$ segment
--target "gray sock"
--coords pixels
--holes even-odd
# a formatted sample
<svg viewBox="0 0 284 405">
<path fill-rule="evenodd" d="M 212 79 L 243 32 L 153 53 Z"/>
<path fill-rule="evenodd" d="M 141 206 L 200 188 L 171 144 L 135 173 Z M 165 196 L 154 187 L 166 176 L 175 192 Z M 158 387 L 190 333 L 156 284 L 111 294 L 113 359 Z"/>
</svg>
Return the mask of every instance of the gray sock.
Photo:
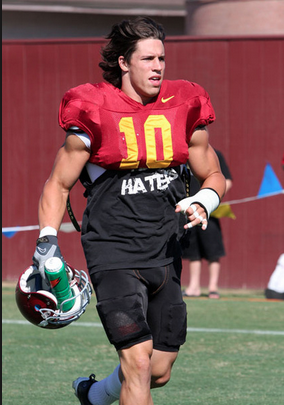
<svg viewBox="0 0 284 405">
<path fill-rule="evenodd" d="M 121 383 L 119 378 L 119 374 L 120 364 L 115 369 L 112 374 L 111 374 L 103 380 L 99 381 L 92 385 L 88 393 L 88 398 L 90 402 L 94 405 L 109 405 L 119 399 L 120 392 L 121 388 Z"/>
</svg>

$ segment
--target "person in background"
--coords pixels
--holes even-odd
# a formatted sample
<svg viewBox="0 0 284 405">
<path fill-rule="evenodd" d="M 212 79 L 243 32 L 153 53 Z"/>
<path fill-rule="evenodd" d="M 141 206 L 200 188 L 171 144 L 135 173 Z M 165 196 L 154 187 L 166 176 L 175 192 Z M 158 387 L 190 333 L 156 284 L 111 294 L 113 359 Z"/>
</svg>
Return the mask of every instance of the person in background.
<svg viewBox="0 0 284 405">
<path fill-rule="evenodd" d="M 199 297 L 201 293 L 200 279 L 201 275 L 202 261 L 204 258 L 208 263 L 209 277 L 208 292 L 209 290 L 208 297 L 214 299 L 219 299 L 218 284 L 220 269 L 220 258 L 225 256 L 225 251 L 221 227 L 219 219 L 212 216 L 209 218 L 207 230 L 203 232 L 199 227 L 195 227 L 188 232 L 189 244 L 183 251 L 182 257 L 185 259 L 189 259 L 189 270 L 190 276 L 189 283 L 183 292 L 183 297 Z M 229 168 L 223 155 L 220 151 L 215 149 L 215 151 L 219 159 L 221 170 L 226 180 L 226 194 L 232 186 L 232 177 Z M 200 186 L 195 177 L 191 174 L 190 189 L 190 195 L 194 195 L 198 191 Z"/>
<path fill-rule="evenodd" d="M 104 82 L 83 84 L 69 90 L 63 97 L 59 112 L 59 124 L 66 132 L 64 145 L 59 150 L 49 179 L 45 183 L 39 204 L 39 221 L 40 233 L 33 259 L 43 278 L 45 260 L 50 257 L 62 257 L 58 243 L 57 236 L 66 208 L 69 192 L 80 177 L 86 189 L 87 204 L 83 217 L 81 238 L 90 278 L 96 295 L 98 312 L 108 339 L 117 351 L 119 362 L 113 373 L 98 382 L 93 373 L 88 377 L 78 377 L 72 384 L 81 405 L 108 405 L 118 400 L 120 405 L 153 405 L 151 388 L 163 387 L 168 381 L 180 347 L 185 341 L 187 315 L 180 284 L 181 266 L 181 250 L 179 242 L 179 217 L 183 214 L 187 219 L 186 229 L 197 226 L 206 229 L 210 213 L 217 208 L 225 191 L 225 183 L 216 154 L 209 143 L 207 126 L 216 119 L 208 93 L 198 84 L 183 80 L 163 80 L 165 69 L 164 31 L 161 25 L 146 17 L 140 17 L 132 21 L 125 20 L 113 26 L 102 52 L 102 60 L 99 65 L 103 71 Z M 182 168 L 187 163 L 202 186 L 194 197 L 186 197 Z"/>
<path fill-rule="evenodd" d="M 284 253 L 282 253 L 279 257 L 275 268 L 273 272 L 270 277 L 267 287 L 264 292 L 266 298 L 269 299 L 279 299 L 284 300 Z M 284 153 L 282 159 L 281 164 L 283 171 L 284 169 Z"/>
</svg>

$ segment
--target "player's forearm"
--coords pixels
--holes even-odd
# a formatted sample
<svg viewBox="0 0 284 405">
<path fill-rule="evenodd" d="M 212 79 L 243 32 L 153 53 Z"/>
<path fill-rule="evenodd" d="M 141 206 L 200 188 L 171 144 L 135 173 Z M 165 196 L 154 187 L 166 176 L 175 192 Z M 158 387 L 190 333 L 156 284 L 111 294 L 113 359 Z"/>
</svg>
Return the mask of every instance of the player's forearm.
<svg viewBox="0 0 284 405">
<path fill-rule="evenodd" d="M 201 188 L 210 188 L 216 191 L 216 192 L 219 196 L 220 200 L 222 199 L 225 193 L 226 189 L 226 182 L 225 178 L 222 173 L 218 172 L 214 172 L 210 176 L 206 178 L 202 184 Z"/>
<path fill-rule="evenodd" d="M 39 203 L 39 212 L 38 210 L 39 218 L 39 223 L 40 231 L 47 226 L 52 227 L 58 231 L 62 222 L 66 208 L 66 203 L 68 195 L 68 190 L 63 188 L 55 182 L 48 180 L 45 184 Z"/>
</svg>

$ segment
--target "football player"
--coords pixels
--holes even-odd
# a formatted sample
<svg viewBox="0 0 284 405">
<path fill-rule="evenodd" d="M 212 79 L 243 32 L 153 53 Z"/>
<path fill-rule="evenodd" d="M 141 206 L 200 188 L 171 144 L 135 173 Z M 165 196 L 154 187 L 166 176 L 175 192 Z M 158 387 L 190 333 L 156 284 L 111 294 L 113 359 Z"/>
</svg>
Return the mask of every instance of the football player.
<svg viewBox="0 0 284 405">
<path fill-rule="evenodd" d="M 179 349 L 186 339 L 186 308 L 180 288 L 181 256 L 179 241 L 179 214 L 184 214 L 188 221 L 184 229 L 200 225 L 205 230 L 211 212 L 218 207 L 225 190 L 225 179 L 221 173 L 217 157 L 208 140 L 208 125 L 214 121 L 215 115 L 207 92 L 198 84 L 182 80 L 170 81 L 164 80 L 165 66 L 164 32 L 162 27 L 150 18 L 139 17 L 133 21 L 123 21 L 113 26 L 102 54 L 101 66 L 105 82 L 92 84 L 88 83 L 71 89 L 63 96 L 59 113 L 59 124 L 66 132 L 65 142 L 58 152 L 51 174 L 44 186 L 39 205 L 40 236 L 33 259 L 44 277 L 43 267 L 46 256 L 61 255 L 57 240 L 57 234 L 64 215 L 69 192 L 79 178 L 85 186 L 87 201 L 82 223 L 82 243 L 90 276 L 96 295 L 98 312 L 108 338 L 117 351 L 120 362 L 111 375 L 97 382 L 94 375 L 77 378 L 72 384 L 81 405 L 106 405 L 118 400 L 121 405 L 152 405 L 151 388 L 161 387 L 169 381 L 172 367 L 177 357 Z M 201 190 L 191 198 L 186 195 L 183 166 L 188 162 L 192 172 L 201 182 Z"/>
</svg>

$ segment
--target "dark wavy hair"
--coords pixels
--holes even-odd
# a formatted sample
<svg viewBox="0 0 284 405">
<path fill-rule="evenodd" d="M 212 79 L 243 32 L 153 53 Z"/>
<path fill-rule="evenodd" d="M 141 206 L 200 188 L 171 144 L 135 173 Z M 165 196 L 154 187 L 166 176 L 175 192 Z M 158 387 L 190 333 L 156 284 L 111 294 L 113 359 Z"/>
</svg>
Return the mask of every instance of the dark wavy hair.
<svg viewBox="0 0 284 405">
<path fill-rule="evenodd" d="M 109 39 L 108 44 L 101 51 L 102 60 L 99 64 L 99 66 L 103 71 L 103 78 L 108 82 L 119 88 L 121 87 L 121 70 L 118 63 L 119 56 L 123 56 L 128 64 L 129 63 L 132 55 L 136 49 L 136 45 L 139 40 L 151 38 L 161 40 L 164 44 L 165 34 L 163 27 L 152 19 L 148 17 L 139 17 L 132 21 L 128 20 L 124 20 L 120 23 L 113 25 L 111 32 L 105 39 Z"/>
</svg>

